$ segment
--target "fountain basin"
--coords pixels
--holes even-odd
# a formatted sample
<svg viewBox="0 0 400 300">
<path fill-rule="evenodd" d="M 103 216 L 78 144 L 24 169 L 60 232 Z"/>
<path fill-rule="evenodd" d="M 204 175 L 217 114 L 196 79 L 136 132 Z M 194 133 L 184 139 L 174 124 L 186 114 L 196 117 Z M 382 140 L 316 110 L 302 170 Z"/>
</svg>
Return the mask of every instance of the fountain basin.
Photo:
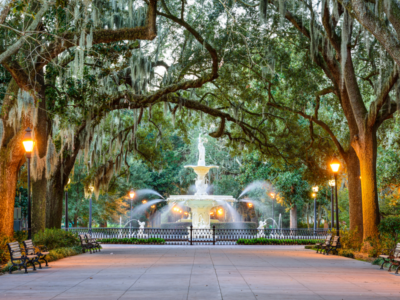
<svg viewBox="0 0 400 300">
<path fill-rule="evenodd" d="M 230 205 L 227 203 L 232 203 L 236 201 L 232 196 L 224 195 L 171 195 L 166 201 L 171 204 L 174 203 L 178 205 L 186 206 L 191 208 L 192 220 L 192 224 L 194 229 L 210 229 L 210 211 L 213 207 L 223 205 L 223 204 Z"/>
</svg>

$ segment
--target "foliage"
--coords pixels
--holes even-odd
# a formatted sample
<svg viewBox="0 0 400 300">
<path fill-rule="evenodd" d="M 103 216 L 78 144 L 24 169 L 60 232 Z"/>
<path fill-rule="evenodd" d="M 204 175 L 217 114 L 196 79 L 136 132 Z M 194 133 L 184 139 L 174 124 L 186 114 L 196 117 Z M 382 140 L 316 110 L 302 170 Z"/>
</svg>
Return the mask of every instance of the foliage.
<svg viewBox="0 0 400 300">
<path fill-rule="evenodd" d="M 78 246 L 80 245 L 80 241 L 77 235 L 71 232 L 59 229 L 45 229 L 45 230 L 34 235 L 33 240 L 36 246 L 42 245 L 46 246 L 50 250 L 58 248 L 71 247 Z"/>
<path fill-rule="evenodd" d="M 145 239 L 139 238 L 141 239 L 135 238 L 121 238 L 123 239 L 115 238 L 106 238 L 104 239 L 100 239 L 98 240 L 102 243 L 113 244 L 164 244 L 165 242 L 166 241 L 162 238 L 151 238 Z"/>
<path fill-rule="evenodd" d="M 379 229 L 380 233 L 388 234 L 392 240 L 396 242 L 399 234 L 400 234 L 400 216 L 391 216 L 383 219 L 379 225 Z"/>
<path fill-rule="evenodd" d="M 259 238 L 256 238 L 252 239 L 239 239 L 237 240 L 237 244 L 242 245 L 306 245 L 315 244 L 321 242 L 321 240 L 313 239 L 277 239 Z"/>
</svg>

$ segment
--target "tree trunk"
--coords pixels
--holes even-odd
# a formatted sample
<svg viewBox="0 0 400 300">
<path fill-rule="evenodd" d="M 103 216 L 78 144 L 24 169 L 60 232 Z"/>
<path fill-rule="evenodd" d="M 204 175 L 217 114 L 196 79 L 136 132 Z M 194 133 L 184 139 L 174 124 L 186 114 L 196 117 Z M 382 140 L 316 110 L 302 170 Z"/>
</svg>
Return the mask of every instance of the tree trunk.
<svg viewBox="0 0 400 300">
<path fill-rule="evenodd" d="M 9 153 L 10 149 L 6 148 L 7 149 L 1 149 L 0 154 L 0 171 L 1 169 L 0 178 L 0 232 L 7 236 L 12 237 L 14 232 L 13 226 L 14 212 L 14 206 L 16 190 L 17 179 L 18 171 L 20 167 L 18 161 L 14 159 L 11 162 L 9 158 L 10 157 Z"/>
<path fill-rule="evenodd" d="M 297 229 L 297 206 L 295 205 L 293 205 L 290 210 L 290 228 L 293 229 Z"/>
<path fill-rule="evenodd" d="M 32 180 L 32 234 L 42 231 L 46 228 L 46 186 L 47 188 L 46 170 L 45 166 L 41 171 L 41 175 L 37 170 L 33 170 L 31 164 L 31 171 L 37 173 L 37 180 Z M 50 131 L 48 127 L 48 120 L 46 107 L 45 92 L 43 73 L 43 71 L 39 71 L 36 77 L 37 82 L 41 84 L 41 87 L 39 95 L 37 114 L 37 123 L 34 127 L 34 136 L 33 136 L 37 150 L 38 159 L 45 159 L 47 150 L 48 139 Z"/>
<path fill-rule="evenodd" d="M 22 143 L 23 136 L 25 135 L 25 128 L 30 125 L 29 120 L 25 117 L 19 125 L 21 126 L 15 133 L 13 127 L 7 125 L 9 111 L 6 110 L 14 105 L 16 98 L 11 95 L 18 95 L 18 86 L 13 79 L 8 86 L 6 95 L 3 101 L 3 109 L 1 117 L 3 124 L 3 133 L 1 137 L 0 152 L 0 232 L 8 236 L 13 237 L 13 226 L 14 204 L 15 200 L 18 170 L 25 160 L 24 156 L 25 152 Z"/>
<path fill-rule="evenodd" d="M 76 160 L 79 151 L 80 145 L 80 139 L 76 137 L 73 151 L 69 154 L 64 156 L 63 161 L 58 163 L 51 177 L 48 181 L 47 185 L 46 206 L 46 228 L 61 228 L 63 207 L 64 187 L 67 185 L 69 176 L 72 170 Z M 61 164 L 63 164 L 63 174 L 61 174 Z"/>
<path fill-rule="evenodd" d="M 32 205 L 32 235 L 44 230 L 46 227 L 45 219 L 46 221 L 46 189 L 47 181 L 45 178 L 45 168 L 41 171 L 43 172 L 42 179 L 32 182 L 31 190 L 32 192 L 32 199 L 31 197 Z"/>
<path fill-rule="evenodd" d="M 49 179 L 47 183 L 46 206 L 46 228 L 61 228 L 63 207 L 63 203 L 64 191 L 60 176 L 59 174 L 53 176 Z M 56 173 L 60 173 L 58 169 Z"/>
<path fill-rule="evenodd" d="M 363 204 L 361 190 L 360 169 L 360 165 L 359 160 L 354 149 L 350 146 L 347 157 L 346 162 L 348 182 L 349 200 L 349 212 L 350 226 L 350 230 L 357 230 L 357 235 L 359 240 L 361 241 L 363 237 Z"/>
<path fill-rule="evenodd" d="M 364 136 L 358 144 L 357 151 L 360 161 L 362 193 L 363 223 L 363 237 L 364 241 L 370 237 L 376 237 L 378 234 L 378 227 L 380 220 L 376 176 L 377 143 L 376 138 L 376 131 L 373 129 L 365 132 Z"/>
</svg>

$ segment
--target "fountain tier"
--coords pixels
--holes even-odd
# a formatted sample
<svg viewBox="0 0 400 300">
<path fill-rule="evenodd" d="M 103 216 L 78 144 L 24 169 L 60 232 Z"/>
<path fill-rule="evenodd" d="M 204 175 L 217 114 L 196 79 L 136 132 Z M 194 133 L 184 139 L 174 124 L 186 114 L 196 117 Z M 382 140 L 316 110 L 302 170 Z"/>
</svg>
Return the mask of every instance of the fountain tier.
<svg viewBox="0 0 400 300">
<path fill-rule="evenodd" d="M 194 165 L 185 166 L 185 168 L 192 168 L 197 175 L 197 178 L 195 182 L 196 190 L 195 195 L 172 195 L 166 200 L 171 204 L 175 204 L 190 207 L 192 216 L 192 224 L 194 229 L 210 229 L 210 211 L 213 207 L 221 205 L 221 203 L 227 205 L 236 201 L 232 196 L 221 195 L 207 195 L 207 189 L 208 185 L 206 182 L 206 176 L 211 168 L 220 168 L 217 166 L 206 166 L 205 161 L 205 149 L 203 144 L 204 140 L 199 135 L 199 142 L 198 146 L 199 152 L 198 166 Z"/>
</svg>

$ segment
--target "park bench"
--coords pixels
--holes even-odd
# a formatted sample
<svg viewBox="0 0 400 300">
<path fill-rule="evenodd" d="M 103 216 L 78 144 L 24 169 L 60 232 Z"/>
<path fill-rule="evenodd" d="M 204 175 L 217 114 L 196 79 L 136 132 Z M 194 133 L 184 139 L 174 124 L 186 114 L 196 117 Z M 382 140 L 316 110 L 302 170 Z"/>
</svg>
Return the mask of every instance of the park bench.
<svg viewBox="0 0 400 300">
<path fill-rule="evenodd" d="M 29 273 L 27 271 L 27 264 L 30 263 L 33 267 L 34 272 L 36 270 L 34 262 L 37 257 L 38 256 L 34 254 L 32 255 L 27 254 L 23 255 L 23 253 L 18 242 L 13 242 L 7 244 L 10 254 L 10 257 L 12 265 L 9 270 L 10 275 L 12 273 L 12 269 L 14 266 L 19 268 L 17 269 L 21 271 L 21 267 L 24 267 L 25 271 L 25 273 Z"/>
<path fill-rule="evenodd" d="M 384 264 L 386 263 L 390 263 L 389 271 L 391 271 L 392 264 L 393 265 L 399 265 L 400 253 L 400 243 L 397 243 L 397 244 L 394 248 L 390 249 L 383 249 L 383 251 L 381 255 L 378 256 L 383 259 L 383 263 L 381 265 L 380 269 L 383 269 Z M 397 272 L 399 268 L 397 268 L 396 275 L 397 273 Z"/>
<path fill-rule="evenodd" d="M 319 250 L 321 254 L 323 249 L 324 249 L 329 245 L 330 245 L 332 238 L 332 233 L 329 233 L 326 238 L 325 240 L 326 241 L 322 243 L 318 243 L 314 244 L 317 246 L 317 252 L 316 252 L 317 254 Z"/>
<path fill-rule="evenodd" d="M 32 241 L 33 240 L 27 240 L 23 242 L 25 250 L 25 253 L 28 255 L 37 255 L 37 258 L 33 261 L 36 262 L 39 264 L 39 269 L 43 268 L 41 266 L 40 260 L 44 260 L 46 265 L 47 266 L 48 266 L 48 262 L 46 258 L 46 257 L 49 253 L 49 252 L 45 246 L 35 246 Z M 37 252 L 35 251 L 38 250 Z"/>
<path fill-rule="evenodd" d="M 90 254 L 92 254 L 92 248 L 94 252 L 94 245 L 92 243 L 88 242 L 85 235 L 79 235 L 80 240 L 82 249 L 83 249 L 83 252 L 85 252 L 85 250 L 89 250 Z"/>
<path fill-rule="evenodd" d="M 99 252 L 101 248 L 100 242 L 96 239 L 91 237 L 91 234 L 87 233 L 86 236 L 87 242 L 91 243 L 94 247 L 96 250 L 97 248 Z"/>
<path fill-rule="evenodd" d="M 398 258 L 394 258 L 393 261 L 393 265 L 397 265 L 397 267 L 395 273 L 395 274 L 399 274 L 398 273 L 400 266 L 400 257 Z"/>
<path fill-rule="evenodd" d="M 337 253 L 336 254 L 338 253 L 337 249 L 341 247 L 340 240 L 340 236 L 335 236 L 333 239 L 333 240 L 330 245 L 328 245 L 325 249 L 325 255 L 329 255 L 329 252 L 332 252 L 333 254 L 333 251 Z"/>
</svg>

